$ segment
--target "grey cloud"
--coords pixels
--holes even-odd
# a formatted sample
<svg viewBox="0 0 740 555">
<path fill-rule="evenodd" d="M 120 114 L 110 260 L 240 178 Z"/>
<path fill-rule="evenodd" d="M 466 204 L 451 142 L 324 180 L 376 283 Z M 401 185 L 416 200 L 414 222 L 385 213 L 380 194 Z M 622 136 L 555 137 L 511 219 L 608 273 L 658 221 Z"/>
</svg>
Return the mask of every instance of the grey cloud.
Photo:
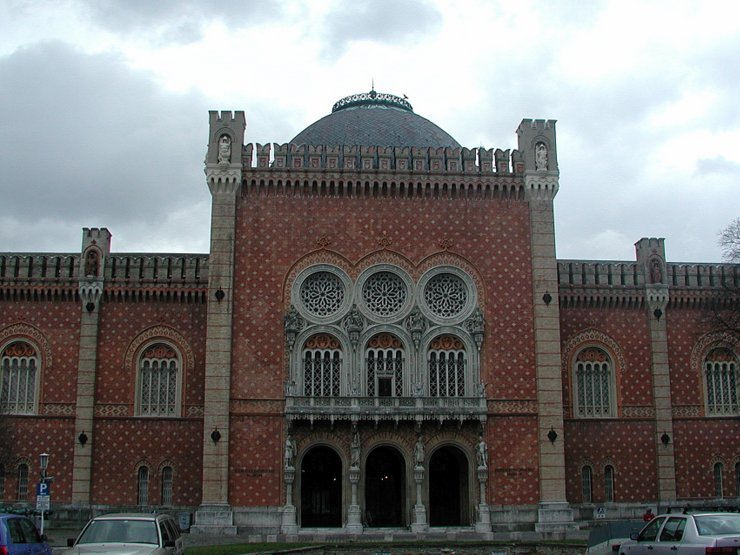
<svg viewBox="0 0 740 555">
<path fill-rule="evenodd" d="M 115 55 L 83 55 L 60 43 L 46 43 L 23 49 L 0 60 L 0 96 L 6 100 L 0 105 L 0 149 L 3 153 L 0 163 L 3 197 L 0 214 L 0 250 L 34 249 L 47 242 L 55 244 L 54 250 L 77 249 L 82 226 L 106 226 L 124 241 L 116 246 L 120 251 L 128 242 L 146 248 L 148 234 L 167 227 L 183 250 L 202 250 L 208 247 L 208 193 L 201 170 L 207 135 L 207 106 L 200 96 L 167 94 L 158 89 L 148 74 L 130 70 Z M 33 232 L 39 221 L 48 223 L 55 237 L 42 237 Z"/>
<path fill-rule="evenodd" d="M 421 0 L 364 0 L 352 2 L 339 2 L 326 16 L 325 27 L 321 30 L 325 40 L 324 55 L 330 58 L 340 57 L 349 43 L 366 40 L 374 42 L 398 44 L 410 41 L 432 32 L 442 24 L 442 16 L 432 5 Z"/>
<path fill-rule="evenodd" d="M 740 164 L 729 160 L 721 156 L 707 159 L 701 159 L 697 161 L 697 174 L 722 174 L 735 177 L 740 179 Z"/>
</svg>

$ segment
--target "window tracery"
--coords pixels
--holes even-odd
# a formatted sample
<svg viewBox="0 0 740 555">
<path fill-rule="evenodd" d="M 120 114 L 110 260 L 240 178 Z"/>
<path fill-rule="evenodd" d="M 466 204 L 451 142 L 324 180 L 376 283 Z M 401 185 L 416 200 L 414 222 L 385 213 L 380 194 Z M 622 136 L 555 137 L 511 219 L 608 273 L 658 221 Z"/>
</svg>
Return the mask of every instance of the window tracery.
<svg viewBox="0 0 740 555">
<path fill-rule="evenodd" d="M 304 344 L 303 357 L 303 383 L 305 396 L 332 397 L 340 395 L 341 353 L 341 347 L 337 339 L 328 334 L 318 334 L 309 338 Z"/>
<path fill-rule="evenodd" d="M 711 350 L 706 357 L 704 363 L 704 375 L 706 387 L 706 406 L 708 415 L 734 415 L 740 413 L 740 404 L 738 400 L 738 363 L 734 352 L 728 348 L 720 347 Z"/>
<path fill-rule="evenodd" d="M 429 394 L 434 397 L 461 397 L 465 395 L 465 376 L 466 358 L 465 347 L 460 339 L 448 334 L 435 338 L 430 345 L 428 362 L 429 380 Z"/>
<path fill-rule="evenodd" d="M 366 353 L 367 385 L 367 394 L 371 397 L 399 397 L 403 395 L 403 373 L 404 359 L 402 342 L 395 336 L 389 333 L 379 333 L 368 341 Z"/>
<path fill-rule="evenodd" d="M 466 307 L 468 300 L 468 289 L 464 281 L 459 277 L 451 273 L 440 273 L 430 278 L 424 289 L 424 300 L 430 312 L 436 316 L 443 318 L 452 318 L 462 313 Z"/>
<path fill-rule="evenodd" d="M 583 349 L 577 354 L 574 364 L 574 378 L 576 393 L 575 411 L 577 416 L 596 418 L 614 416 L 614 405 L 612 392 L 613 372 L 613 364 L 611 358 L 603 349 L 596 347 L 588 347 Z"/>
<path fill-rule="evenodd" d="M 408 292 L 404 281 L 397 275 L 388 271 L 382 271 L 371 275 L 364 283 L 362 289 L 362 297 L 365 305 L 371 313 L 382 317 L 391 316 L 400 312 L 406 302 Z"/>
<path fill-rule="evenodd" d="M 138 407 L 140 416 L 177 416 L 180 378 L 180 358 L 177 352 L 169 345 L 162 343 L 156 343 L 146 348 L 140 356 L 139 367 Z"/>
<path fill-rule="evenodd" d="M 39 354 L 35 347 L 24 341 L 15 341 L 5 347 L 0 358 L 0 411 L 15 414 L 34 414 L 36 409 L 36 394 L 40 362 Z"/>
<path fill-rule="evenodd" d="M 344 301 L 345 295 L 345 291 L 342 282 L 339 277 L 332 273 L 327 271 L 321 271 L 312 274 L 305 279 L 301 286 L 300 293 L 301 300 L 306 311 L 315 316 L 324 317 L 333 315 L 339 311 Z"/>
</svg>

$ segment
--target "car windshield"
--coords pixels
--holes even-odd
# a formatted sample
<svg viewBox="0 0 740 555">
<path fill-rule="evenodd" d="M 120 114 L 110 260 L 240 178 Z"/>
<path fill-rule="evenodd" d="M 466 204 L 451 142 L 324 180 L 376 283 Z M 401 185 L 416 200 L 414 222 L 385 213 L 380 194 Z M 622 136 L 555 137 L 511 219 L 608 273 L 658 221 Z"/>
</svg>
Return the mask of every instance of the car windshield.
<svg viewBox="0 0 740 555">
<path fill-rule="evenodd" d="M 78 540 L 78 544 L 105 543 L 133 543 L 158 544 L 158 536 L 155 522 L 148 520 L 124 519 L 102 519 L 98 520 L 94 520 L 84 531 Z"/>
<path fill-rule="evenodd" d="M 696 526 L 699 535 L 731 535 L 740 534 L 740 513 L 726 513 L 728 514 L 705 515 L 695 517 Z"/>
</svg>

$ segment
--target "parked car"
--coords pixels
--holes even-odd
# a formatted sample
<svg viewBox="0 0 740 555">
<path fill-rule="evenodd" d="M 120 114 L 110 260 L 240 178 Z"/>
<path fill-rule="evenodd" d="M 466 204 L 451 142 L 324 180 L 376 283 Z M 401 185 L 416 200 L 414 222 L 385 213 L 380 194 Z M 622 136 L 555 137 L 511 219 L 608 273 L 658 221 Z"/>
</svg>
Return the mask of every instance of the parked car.
<svg viewBox="0 0 740 555">
<path fill-rule="evenodd" d="M 46 536 L 39 533 L 34 523 L 30 518 L 20 515 L 14 514 L 0 513 L 0 555 L 52 555 L 52 551 L 47 542 Z"/>
<path fill-rule="evenodd" d="M 587 555 L 613 555 L 618 552 L 623 542 L 628 541 L 634 532 L 639 532 L 645 523 L 641 520 L 621 520 L 617 521 L 610 521 L 596 526 L 590 530 L 586 552 Z"/>
<path fill-rule="evenodd" d="M 656 516 L 653 520 L 646 524 L 640 532 L 632 535 L 630 540 L 622 543 L 619 551 L 621 555 L 735 555 L 740 554 L 740 513 L 705 512 L 689 514 L 665 514 Z"/>
<path fill-rule="evenodd" d="M 111 514 L 98 516 L 90 520 L 77 537 L 68 540 L 68 549 L 64 555 L 82 555 L 92 553 L 101 553 L 121 555 L 183 555 L 183 541 L 176 521 L 170 514 L 135 514 Z"/>
</svg>

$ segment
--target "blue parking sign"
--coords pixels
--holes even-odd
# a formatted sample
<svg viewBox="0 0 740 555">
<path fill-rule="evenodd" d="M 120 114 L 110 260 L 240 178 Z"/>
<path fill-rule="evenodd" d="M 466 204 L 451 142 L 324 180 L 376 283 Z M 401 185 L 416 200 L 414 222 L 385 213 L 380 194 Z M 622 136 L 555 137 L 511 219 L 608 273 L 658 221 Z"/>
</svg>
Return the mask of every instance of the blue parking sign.
<svg viewBox="0 0 740 555">
<path fill-rule="evenodd" d="M 46 482 L 41 482 L 37 484 L 36 489 L 36 493 L 37 497 L 40 496 L 49 496 L 50 494 L 51 488 L 51 484 Z"/>
</svg>

